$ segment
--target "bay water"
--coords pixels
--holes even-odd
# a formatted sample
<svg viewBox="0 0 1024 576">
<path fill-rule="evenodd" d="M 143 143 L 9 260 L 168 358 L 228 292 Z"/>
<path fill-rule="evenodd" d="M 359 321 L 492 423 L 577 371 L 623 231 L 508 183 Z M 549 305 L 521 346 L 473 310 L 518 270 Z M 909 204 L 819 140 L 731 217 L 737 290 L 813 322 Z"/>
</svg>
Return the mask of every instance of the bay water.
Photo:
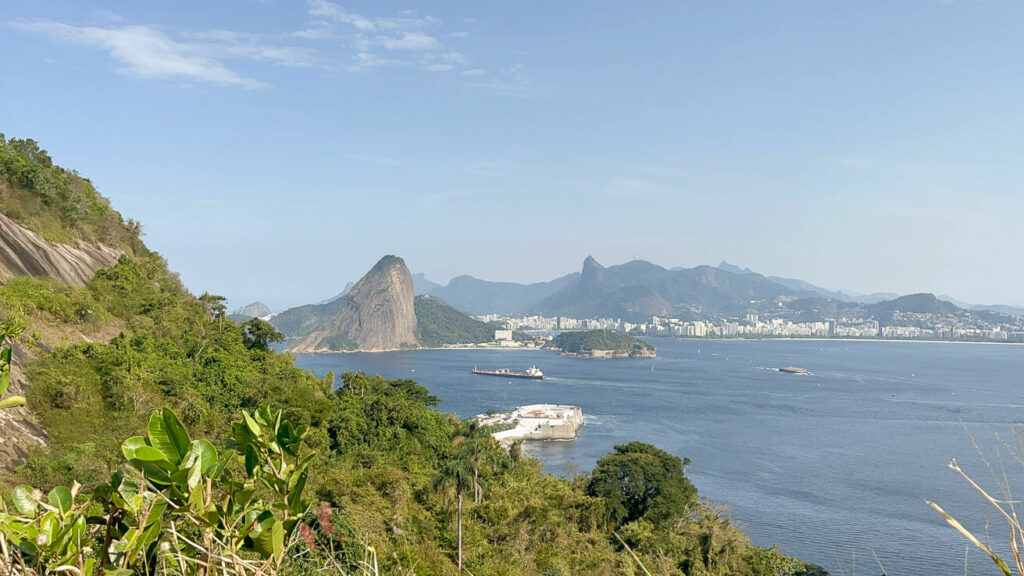
<svg viewBox="0 0 1024 576">
<path fill-rule="evenodd" d="M 535 443 L 526 446 L 554 475 L 589 469 L 616 445 L 638 439 L 693 461 L 686 472 L 701 495 L 730 508 L 732 517 L 759 546 L 778 545 L 783 552 L 819 564 L 833 574 L 965 574 L 983 574 L 999 573 L 995 565 L 945 522 L 925 501 L 934 500 L 984 540 L 987 521 L 992 544 L 1006 555 L 1007 523 L 966 481 L 946 466 L 952 458 L 994 495 L 1002 497 L 1001 480 L 1024 491 L 1024 471 L 1014 429 L 1024 418 L 1024 346 L 923 342 L 650 339 L 658 348 L 657 359 L 584 360 L 537 350 L 432 350 L 297 356 L 297 365 L 317 373 L 354 371 L 415 380 L 442 399 L 439 409 L 466 419 L 491 409 L 506 410 L 532 402 L 581 405 L 587 423 L 576 441 Z M 540 366 L 548 377 L 543 382 L 472 375 L 471 368 L 523 370 L 532 365 Z M 778 373 L 777 368 L 799 366 L 813 375 Z"/>
</svg>

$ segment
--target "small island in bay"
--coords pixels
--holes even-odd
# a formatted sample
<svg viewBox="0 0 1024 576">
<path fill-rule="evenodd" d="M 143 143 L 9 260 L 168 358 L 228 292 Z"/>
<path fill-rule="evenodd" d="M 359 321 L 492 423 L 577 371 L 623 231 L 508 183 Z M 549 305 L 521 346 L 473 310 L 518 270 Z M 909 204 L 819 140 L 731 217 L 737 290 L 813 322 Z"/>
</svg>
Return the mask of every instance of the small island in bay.
<svg viewBox="0 0 1024 576">
<path fill-rule="evenodd" d="M 545 349 L 558 350 L 564 355 L 588 358 L 656 358 L 656 348 L 648 343 L 635 337 L 610 330 L 603 329 L 572 332 L 564 332 L 554 337 L 549 343 L 545 345 Z"/>
</svg>

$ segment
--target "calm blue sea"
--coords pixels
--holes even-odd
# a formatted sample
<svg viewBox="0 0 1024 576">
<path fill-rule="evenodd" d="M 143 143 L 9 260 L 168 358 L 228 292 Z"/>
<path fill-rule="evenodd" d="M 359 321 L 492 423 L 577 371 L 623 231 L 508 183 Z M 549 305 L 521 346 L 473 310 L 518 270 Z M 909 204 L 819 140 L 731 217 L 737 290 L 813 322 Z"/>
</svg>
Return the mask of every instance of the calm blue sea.
<svg viewBox="0 0 1024 576">
<path fill-rule="evenodd" d="M 819 341 L 712 341 L 652 339 L 660 354 L 655 360 L 584 360 L 541 351 L 413 351 L 388 353 L 297 356 L 297 365 L 320 374 L 358 370 L 391 378 L 413 378 L 442 399 L 441 410 L 466 418 L 488 410 L 542 402 L 580 405 L 587 424 L 577 441 L 535 444 L 532 452 L 555 474 L 563 474 L 569 461 L 588 469 L 616 444 L 639 439 L 693 461 L 687 472 L 702 495 L 731 508 L 733 517 L 761 547 L 777 544 L 785 552 L 819 564 L 834 574 L 882 574 L 879 562 L 889 575 L 963 574 L 967 542 L 925 503 L 933 499 L 982 537 L 987 520 L 992 541 L 1002 546 L 1008 537 L 1005 520 L 946 465 L 953 457 L 985 487 L 999 494 L 999 487 L 971 441 L 978 443 L 994 471 L 1024 492 L 1024 467 L 1001 442 L 1015 446 L 1014 426 L 1024 420 L 1024 347 L 976 344 Z M 471 367 L 524 369 L 536 363 L 550 377 L 539 382 L 470 375 Z M 967 557 L 970 574 L 997 574 L 996 566 L 972 546 Z M 771 369 L 793 365 L 811 370 L 812 376 L 782 374 Z"/>
</svg>

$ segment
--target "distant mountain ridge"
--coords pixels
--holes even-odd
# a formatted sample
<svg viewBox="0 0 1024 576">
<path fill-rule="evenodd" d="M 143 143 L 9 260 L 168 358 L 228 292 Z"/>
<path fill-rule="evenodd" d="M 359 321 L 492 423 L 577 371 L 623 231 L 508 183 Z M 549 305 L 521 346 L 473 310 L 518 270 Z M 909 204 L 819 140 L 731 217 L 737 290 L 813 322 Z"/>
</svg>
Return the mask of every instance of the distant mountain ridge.
<svg viewBox="0 0 1024 576">
<path fill-rule="evenodd" d="M 855 302 L 868 304 L 896 298 L 901 295 L 888 292 L 879 292 L 863 295 L 848 293 L 841 290 L 835 291 L 820 287 L 803 280 L 776 276 L 764 276 L 768 280 L 797 292 L 801 292 L 849 302 Z M 722 261 L 717 268 L 721 270 L 738 274 L 756 274 L 749 268 L 744 268 Z"/>
<path fill-rule="evenodd" d="M 237 309 L 228 316 L 230 317 L 235 316 L 245 318 L 264 318 L 270 316 L 272 313 L 271 309 L 264 303 L 257 301 L 241 307 Z"/>
<path fill-rule="evenodd" d="M 532 310 L 536 313 L 559 316 L 620 318 L 631 321 L 644 321 L 654 316 L 700 317 L 705 314 L 741 314 L 749 308 L 750 302 L 795 294 L 792 290 L 771 282 L 759 274 L 749 273 L 738 274 L 707 266 L 670 270 L 642 260 L 637 260 L 606 268 L 600 265 L 591 255 L 584 262 L 579 281 L 538 303 Z"/>
<path fill-rule="evenodd" d="M 1024 310 L 994 306 L 967 307 L 930 294 L 900 295 L 882 292 L 864 295 L 854 295 L 822 288 L 801 280 L 761 274 L 723 261 L 718 267 L 704 266 L 668 269 L 640 259 L 605 268 L 589 255 L 579 272 L 566 275 L 551 281 L 531 284 L 486 281 L 469 276 L 460 276 L 443 285 L 429 281 L 423 274 L 412 275 L 414 295 L 435 297 L 452 314 L 540 315 L 579 318 L 615 318 L 636 323 L 647 322 L 653 316 L 691 320 L 721 318 L 742 318 L 749 312 L 761 313 L 764 318 L 782 318 L 797 322 L 816 322 L 843 317 L 875 318 L 882 325 L 889 325 L 910 315 L 931 315 L 981 324 L 1009 324 L 1007 315 L 1021 314 Z M 275 317 L 274 324 L 291 337 L 303 338 L 320 327 L 324 318 L 337 315 L 348 301 L 343 295 L 321 304 L 302 306 L 288 310 Z M 443 322 L 466 328 L 457 332 L 468 342 L 486 331 L 463 319 Z M 353 341 L 339 341 L 346 346 L 357 346 Z M 423 346 L 423 337 L 417 334 L 416 342 Z"/>
<path fill-rule="evenodd" d="M 548 282 L 521 284 L 510 282 L 495 282 L 478 279 L 468 275 L 455 277 L 445 286 L 429 282 L 424 288 L 417 288 L 418 294 L 428 294 L 441 299 L 456 308 L 472 315 L 498 314 L 515 315 L 525 314 L 538 302 L 566 287 L 580 276 L 576 273 L 572 273 Z"/>
</svg>

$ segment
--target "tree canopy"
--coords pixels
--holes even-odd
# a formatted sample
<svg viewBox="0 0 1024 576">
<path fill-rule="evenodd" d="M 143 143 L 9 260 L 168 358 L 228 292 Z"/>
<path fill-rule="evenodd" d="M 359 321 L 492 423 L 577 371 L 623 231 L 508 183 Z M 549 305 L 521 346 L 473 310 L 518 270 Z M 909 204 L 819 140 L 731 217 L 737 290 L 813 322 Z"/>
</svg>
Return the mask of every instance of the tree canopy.
<svg viewBox="0 0 1024 576">
<path fill-rule="evenodd" d="M 646 443 L 632 442 L 624 445 L 615 445 L 614 452 L 599 459 L 586 491 L 592 496 L 604 499 L 609 519 L 618 526 L 643 518 L 657 525 L 662 525 L 684 514 L 688 505 L 695 501 L 698 491 L 684 474 L 683 462 L 677 457 Z"/>
</svg>

